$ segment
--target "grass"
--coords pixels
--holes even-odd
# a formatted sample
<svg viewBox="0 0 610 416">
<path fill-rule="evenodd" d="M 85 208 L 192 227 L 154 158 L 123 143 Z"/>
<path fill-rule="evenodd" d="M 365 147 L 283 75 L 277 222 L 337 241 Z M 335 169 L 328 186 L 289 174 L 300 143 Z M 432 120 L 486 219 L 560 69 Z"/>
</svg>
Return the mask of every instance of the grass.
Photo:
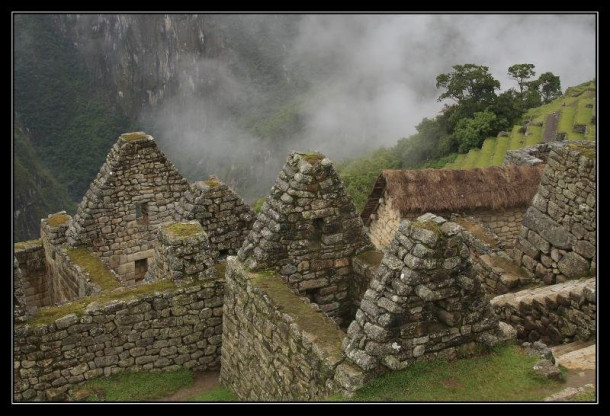
<svg viewBox="0 0 610 416">
<path fill-rule="evenodd" d="M 111 291 L 103 292 L 95 295 L 82 298 L 72 302 L 57 306 L 52 306 L 40 308 L 35 315 L 29 318 L 27 322 L 29 325 L 38 326 L 47 325 L 64 316 L 73 313 L 79 316 L 82 316 L 87 306 L 92 302 L 96 301 L 102 304 L 108 302 L 115 300 L 124 300 L 136 298 L 157 292 L 160 292 L 169 289 L 175 289 L 176 286 L 172 280 L 161 280 L 148 284 L 142 285 L 132 288 L 126 289 L 120 292 Z"/>
<path fill-rule="evenodd" d="M 559 132 L 563 132 L 567 133 L 568 138 L 572 137 L 573 134 L 572 129 L 574 122 L 575 110 L 572 106 L 567 106 L 562 109 L 559 120 L 557 131 Z"/>
<path fill-rule="evenodd" d="M 178 237 L 187 237 L 196 235 L 202 232 L 203 229 L 199 223 L 173 223 L 163 227 L 163 231 L 173 236 Z"/>
<path fill-rule="evenodd" d="M 594 402 L 596 401 L 596 397 L 595 390 L 587 390 L 589 391 L 584 391 L 579 393 L 574 396 L 570 397 L 567 401 L 572 402 Z"/>
<path fill-rule="evenodd" d="M 224 386 L 219 386 L 211 390 L 205 391 L 192 397 L 188 398 L 188 401 L 207 402 L 215 402 L 234 401 L 238 401 L 238 398 L 232 390 Z"/>
<path fill-rule="evenodd" d="M 508 272 L 516 276 L 520 276 L 526 278 L 528 277 L 527 273 L 520 267 L 515 263 L 502 257 L 498 256 L 491 256 L 491 261 L 493 265 L 499 267 Z"/>
<path fill-rule="evenodd" d="M 147 139 L 148 135 L 142 132 L 135 132 L 131 133 L 126 133 L 121 135 L 120 137 L 125 141 L 135 141 L 140 140 Z"/>
<path fill-rule="evenodd" d="M 68 249 L 67 254 L 72 262 L 82 267 L 89 275 L 94 283 L 100 286 L 101 290 L 110 290 L 120 286 L 115 276 L 107 270 L 99 258 L 95 256 L 88 250 L 84 247 L 77 247 L 79 248 Z"/>
<path fill-rule="evenodd" d="M 264 271 L 250 274 L 253 286 L 260 288 L 268 295 L 279 310 L 292 316 L 299 327 L 309 333 L 316 336 L 316 343 L 324 350 L 328 353 L 334 356 L 341 357 L 341 343 L 345 336 L 343 332 L 325 317 L 323 313 L 315 310 L 301 298 L 292 292 L 289 288 L 277 275 L 274 271 Z"/>
<path fill-rule="evenodd" d="M 209 178 L 211 179 L 203 180 L 202 182 L 211 188 L 218 187 L 220 184 L 219 180 L 216 178 Z"/>
<path fill-rule="evenodd" d="M 438 360 L 427 362 L 419 362 L 404 370 L 390 373 L 372 380 L 355 393 L 354 397 L 349 399 L 338 396 L 329 397 L 330 400 L 355 401 L 400 401 L 431 402 L 449 401 L 472 402 L 499 401 L 537 401 L 554 393 L 562 388 L 562 383 L 541 378 L 533 373 L 532 367 L 539 358 L 526 356 L 517 346 L 509 344 L 493 348 L 491 352 L 481 356 L 467 359 L 460 359 L 449 362 Z"/>
<path fill-rule="evenodd" d="M 193 382 L 191 370 L 186 369 L 182 369 L 174 372 L 158 373 L 154 372 L 127 372 L 89 381 L 83 384 L 79 389 L 90 392 L 89 396 L 85 398 L 85 401 L 105 401 L 109 402 L 120 401 L 143 401 L 161 398 L 172 394 L 180 388 L 189 386 Z"/>
<path fill-rule="evenodd" d="M 510 143 L 510 137 L 498 137 L 495 149 L 494 155 L 492 158 L 491 166 L 502 166 L 507 151 Z"/>
<path fill-rule="evenodd" d="M 475 168 L 478 162 L 479 156 L 480 158 L 481 150 L 479 149 L 471 149 L 468 153 L 462 165 L 462 169 L 471 169 Z"/>
<path fill-rule="evenodd" d="M 16 251 L 38 246 L 42 246 L 42 241 L 41 239 L 37 239 L 35 240 L 31 240 L 19 242 L 14 244 L 14 250 Z"/>
<path fill-rule="evenodd" d="M 462 166 L 466 157 L 466 154 L 458 154 L 454 161 L 453 162 L 446 165 L 446 168 L 455 169 L 461 169 Z"/>
<path fill-rule="evenodd" d="M 595 160 L 595 148 L 591 148 L 579 145 L 580 144 L 572 143 L 568 143 L 567 145 L 570 150 L 573 150 L 578 152 L 582 155 L 591 160 Z"/>
<path fill-rule="evenodd" d="M 68 215 L 64 214 L 57 214 L 48 218 L 47 223 L 48 225 L 53 227 L 57 227 L 61 225 L 67 224 L 70 218 Z"/>
<path fill-rule="evenodd" d="M 528 147 L 533 146 L 541 142 L 542 138 L 542 126 L 539 126 L 529 125 L 526 132 L 531 133 L 525 137 L 525 146 Z"/>
<path fill-rule="evenodd" d="M 489 138 L 484 141 L 481 149 L 481 153 L 475 167 L 480 167 L 478 168 L 486 167 L 491 165 L 497 143 L 497 138 Z"/>
<path fill-rule="evenodd" d="M 509 149 L 507 150 L 515 150 L 520 148 L 525 147 L 525 138 L 524 133 L 521 133 L 520 130 L 523 126 L 514 125 L 511 133 L 509 145 Z"/>
</svg>

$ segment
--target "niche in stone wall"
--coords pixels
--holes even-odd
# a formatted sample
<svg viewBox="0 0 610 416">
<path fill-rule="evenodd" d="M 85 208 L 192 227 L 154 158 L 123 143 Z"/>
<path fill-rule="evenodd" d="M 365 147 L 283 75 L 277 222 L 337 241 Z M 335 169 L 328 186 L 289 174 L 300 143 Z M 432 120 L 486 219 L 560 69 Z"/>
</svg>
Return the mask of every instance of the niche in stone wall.
<svg viewBox="0 0 610 416">
<path fill-rule="evenodd" d="M 135 260 L 135 281 L 138 282 L 144 279 L 145 276 L 148 269 L 148 265 L 147 260 L 146 258 L 138 260 Z"/>
<path fill-rule="evenodd" d="M 139 224 L 147 224 L 148 222 L 148 204 L 147 202 L 144 202 L 140 203 L 135 203 L 135 208 L 136 220 L 137 220 Z"/>
</svg>

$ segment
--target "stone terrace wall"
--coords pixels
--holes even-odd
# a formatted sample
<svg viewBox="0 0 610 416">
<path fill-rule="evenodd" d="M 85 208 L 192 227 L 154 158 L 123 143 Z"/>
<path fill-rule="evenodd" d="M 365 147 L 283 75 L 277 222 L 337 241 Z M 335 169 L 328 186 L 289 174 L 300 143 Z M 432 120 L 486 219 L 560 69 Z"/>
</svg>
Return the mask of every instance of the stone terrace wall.
<svg viewBox="0 0 610 416">
<path fill-rule="evenodd" d="M 13 314 L 15 322 L 21 322 L 25 319 L 27 315 L 25 299 L 25 293 L 23 289 L 23 280 L 21 271 L 19 268 L 19 264 L 16 258 L 14 256 L 13 261 L 13 307 L 14 309 Z"/>
<path fill-rule="evenodd" d="M 23 282 L 22 287 L 25 297 L 25 305 L 28 307 L 39 307 L 53 304 L 53 292 L 52 281 L 48 278 L 45 260 L 45 253 L 42 241 L 34 241 L 15 245 L 14 255 L 18 262 L 19 268 Z"/>
<path fill-rule="evenodd" d="M 507 151 L 502 165 L 514 164 L 515 165 L 534 166 L 542 163 L 546 163 L 551 147 L 548 143 L 542 143 L 537 145 L 514 150 Z"/>
<path fill-rule="evenodd" d="M 521 228 L 521 223 L 527 207 L 509 209 L 494 211 L 474 211 L 466 212 L 465 214 L 473 217 L 494 233 L 499 239 L 505 248 L 513 248 L 516 240 L 519 235 Z"/>
<path fill-rule="evenodd" d="M 15 401 L 61 400 L 69 388 L 85 380 L 130 370 L 172 371 L 182 368 L 190 368 L 197 371 L 217 370 L 220 363 L 220 349 L 222 325 L 222 307 L 224 292 L 224 281 L 217 280 L 199 283 L 192 286 L 148 294 L 129 300 L 115 300 L 101 304 L 94 302 L 88 305 L 81 317 L 74 314 L 67 315 L 50 324 L 41 326 L 19 326 L 15 328 L 14 351 L 15 385 Z"/>
<path fill-rule="evenodd" d="M 596 273 L 596 188 L 595 143 L 583 141 L 548 145 L 552 147 L 547 165 L 536 195 L 526 213 L 515 249 L 515 258 L 518 263 L 548 284 L 568 278 L 577 278 Z"/>
<path fill-rule="evenodd" d="M 506 294 L 492 299 L 491 303 L 497 315 L 504 321 L 514 326 L 517 330 L 517 338 L 531 342 L 540 340 L 547 344 L 558 344 L 571 342 L 577 339 L 586 340 L 595 335 L 596 329 L 596 286 L 594 278 L 583 280 L 575 280 L 535 289 L 527 289 L 519 292 Z"/>
<path fill-rule="evenodd" d="M 226 293 L 224 306 L 221 372 L 220 379 L 223 384 L 232 388 L 240 400 L 267 401 L 317 400 L 339 391 L 352 391 L 361 386 L 364 379 L 362 372 L 349 363 L 342 363 L 343 357 L 340 347 L 344 334 L 333 322 L 296 295 L 277 276 L 266 273 L 248 273 L 242 264 L 233 257 L 229 257 L 226 278 Z"/>
<path fill-rule="evenodd" d="M 187 190 L 177 206 L 175 217 L 177 221 L 196 220 L 200 222 L 209 239 L 211 250 L 221 252 L 223 256 L 236 254 L 250 230 L 255 218 L 255 214 L 249 206 L 234 192 L 216 178 L 210 178 L 209 180 L 196 182 L 191 185 L 189 190 Z"/>
<path fill-rule="evenodd" d="M 120 136 L 80 204 L 67 234 L 70 246 L 84 245 L 99 255 L 107 266 L 115 271 L 125 284 L 136 283 L 136 277 L 135 261 L 145 259 L 149 262 L 154 255 L 154 246 L 157 228 L 162 223 L 173 220 L 174 211 L 177 203 L 188 188 L 188 183 L 159 149 L 152 137 L 142 133 L 129 133 Z"/>
</svg>

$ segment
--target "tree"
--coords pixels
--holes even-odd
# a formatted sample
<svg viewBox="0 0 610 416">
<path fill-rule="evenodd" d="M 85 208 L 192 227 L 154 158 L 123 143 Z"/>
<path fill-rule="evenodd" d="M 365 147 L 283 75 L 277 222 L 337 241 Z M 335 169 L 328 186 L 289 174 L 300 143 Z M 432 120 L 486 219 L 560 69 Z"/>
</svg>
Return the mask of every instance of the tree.
<svg viewBox="0 0 610 416">
<path fill-rule="evenodd" d="M 512 79 L 516 80 L 519 86 L 519 90 L 522 95 L 524 91 L 524 89 L 527 90 L 530 82 L 526 81 L 535 76 L 534 65 L 525 63 L 523 64 L 517 64 L 513 65 L 508 68 L 508 74 Z"/>
<path fill-rule="evenodd" d="M 536 83 L 542 97 L 543 102 L 547 103 L 561 96 L 561 85 L 559 76 L 555 76 L 554 74 L 550 72 L 542 73 L 536 82 Z"/>
<path fill-rule="evenodd" d="M 436 88 L 446 88 L 446 91 L 439 96 L 438 101 L 448 98 L 455 100 L 459 105 L 466 101 L 474 101 L 488 103 L 492 102 L 496 98 L 495 90 L 500 88 L 500 82 L 493 78 L 487 66 L 471 64 L 454 65 L 451 73 L 439 74 L 436 78 Z"/>
<path fill-rule="evenodd" d="M 497 117 L 494 113 L 487 111 L 475 113 L 473 118 L 461 119 L 457 124 L 453 136 L 458 145 L 458 151 L 461 153 L 465 153 L 472 148 L 480 147 L 485 139 L 487 137 L 493 133 L 496 126 Z"/>
</svg>

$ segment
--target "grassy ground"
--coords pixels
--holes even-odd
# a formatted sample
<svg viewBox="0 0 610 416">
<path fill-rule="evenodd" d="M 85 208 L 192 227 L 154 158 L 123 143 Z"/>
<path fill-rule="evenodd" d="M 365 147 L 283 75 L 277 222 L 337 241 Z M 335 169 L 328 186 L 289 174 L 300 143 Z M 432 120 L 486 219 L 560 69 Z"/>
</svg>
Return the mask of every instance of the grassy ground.
<svg viewBox="0 0 610 416">
<path fill-rule="evenodd" d="M 83 400 L 88 401 L 143 401 L 157 399 L 171 394 L 180 388 L 189 386 L 192 382 L 192 376 L 190 370 L 183 369 L 174 372 L 164 373 L 139 372 L 135 373 L 124 373 L 102 378 L 96 379 L 83 384 L 79 390 L 87 391 L 90 394 Z"/>
<path fill-rule="evenodd" d="M 207 402 L 239 401 L 234 392 L 230 389 L 224 386 L 220 386 L 211 390 L 205 391 L 189 398 L 188 401 Z"/>
<path fill-rule="evenodd" d="M 589 391 L 586 391 L 578 394 L 568 399 L 567 401 L 574 402 L 594 402 L 596 401 L 596 397 L 594 389 Z"/>
<path fill-rule="evenodd" d="M 373 380 L 355 394 L 354 398 L 331 397 L 330 400 L 369 401 L 432 401 L 436 402 L 447 401 L 480 402 L 493 401 L 538 401 L 562 388 L 562 383 L 543 379 L 533 373 L 532 367 L 538 358 L 525 356 L 518 347 L 511 345 L 504 345 L 483 356 L 449 362 L 438 360 L 425 363 L 417 363 L 408 369 L 391 373 Z"/>
</svg>

